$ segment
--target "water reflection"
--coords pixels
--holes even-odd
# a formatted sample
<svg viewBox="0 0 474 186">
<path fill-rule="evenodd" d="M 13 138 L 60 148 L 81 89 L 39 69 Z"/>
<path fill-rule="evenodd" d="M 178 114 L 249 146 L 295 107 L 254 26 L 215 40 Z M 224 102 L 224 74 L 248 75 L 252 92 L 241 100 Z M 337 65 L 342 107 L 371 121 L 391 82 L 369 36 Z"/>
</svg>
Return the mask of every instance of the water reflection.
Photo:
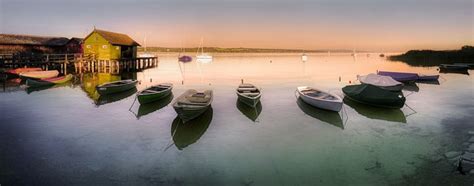
<svg viewBox="0 0 474 186">
<path fill-rule="evenodd" d="M 262 105 L 259 101 L 255 107 L 251 107 L 242 102 L 238 100 L 237 101 L 236 105 L 239 111 L 241 112 L 248 118 L 254 122 L 256 121 L 262 110 Z"/>
<path fill-rule="evenodd" d="M 96 86 L 105 83 L 115 81 L 117 81 L 121 79 L 121 77 L 117 75 L 108 74 L 104 73 L 98 73 L 96 74 L 90 73 L 88 74 L 81 74 L 80 73 L 79 78 L 81 82 L 81 86 L 82 90 L 86 93 L 88 97 L 92 99 L 94 102 L 98 102 L 99 98 L 100 95 L 96 92 Z"/>
<path fill-rule="evenodd" d="M 196 118 L 185 123 L 177 116 L 174 120 L 172 124 L 171 130 L 172 138 L 176 147 L 181 150 L 194 143 L 197 142 L 206 131 L 210 124 L 212 120 L 213 114 L 213 110 L 211 106 L 207 111 L 206 111 L 200 116 Z"/>
<path fill-rule="evenodd" d="M 300 98 L 298 98 L 296 102 L 297 102 L 298 107 L 306 114 L 321 121 L 325 122 L 340 128 L 344 129 L 343 121 L 342 118 L 339 113 L 325 110 L 314 107 L 306 103 Z"/>
<path fill-rule="evenodd" d="M 426 84 L 436 85 L 440 85 L 440 84 L 439 80 L 434 80 L 436 81 L 417 81 L 417 83 Z"/>
<path fill-rule="evenodd" d="M 55 84 L 43 86 L 37 87 L 28 87 L 24 90 L 28 93 L 26 94 L 30 94 L 34 92 L 41 91 L 49 89 L 57 88 L 62 87 L 71 87 L 72 85 L 71 81 L 66 83 L 60 84 L 56 84 L 55 86 Z"/>
<path fill-rule="evenodd" d="M 393 122 L 406 123 L 406 117 L 403 112 L 399 109 L 391 109 L 374 107 L 356 102 L 350 99 L 346 98 L 343 99 L 343 100 L 345 104 L 353 108 L 358 113 L 366 117 L 371 119 L 375 119 L 389 121 Z"/>
<path fill-rule="evenodd" d="M 111 94 L 104 95 L 100 95 L 96 101 L 95 102 L 96 105 L 98 106 L 114 102 L 124 99 L 136 93 L 137 92 L 137 88 L 135 86 L 135 88 L 122 92 Z"/>
<path fill-rule="evenodd" d="M 419 88 L 416 83 L 412 82 L 408 83 L 405 83 L 402 89 L 402 90 L 414 92 L 419 92 Z"/>
<path fill-rule="evenodd" d="M 171 94 L 162 99 L 161 100 L 145 104 L 140 104 L 137 115 L 136 116 L 138 120 L 140 117 L 148 114 L 158 110 L 166 106 L 173 100 L 174 96 L 172 93 Z"/>
</svg>

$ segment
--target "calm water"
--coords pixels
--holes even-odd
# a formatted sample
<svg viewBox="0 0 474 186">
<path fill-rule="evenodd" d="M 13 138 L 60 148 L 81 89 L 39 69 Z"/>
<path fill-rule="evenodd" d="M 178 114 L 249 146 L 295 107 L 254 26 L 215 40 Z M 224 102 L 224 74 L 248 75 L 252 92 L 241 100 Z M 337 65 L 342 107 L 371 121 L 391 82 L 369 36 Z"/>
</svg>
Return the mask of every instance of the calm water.
<svg viewBox="0 0 474 186">
<path fill-rule="evenodd" d="M 444 157 L 445 152 L 461 151 L 469 137 L 468 130 L 474 131 L 474 80 L 472 76 L 460 74 L 443 74 L 439 84 L 419 84 L 408 86 L 404 92 L 407 96 L 406 106 L 398 110 L 377 109 L 353 103 L 344 104 L 344 111 L 340 115 L 315 109 L 297 100 L 294 92 L 297 86 L 308 85 L 342 95 L 341 88 L 355 81 L 356 76 L 374 72 L 378 70 L 411 71 L 426 74 L 438 74 L 436 67 L 411 67 L 403 63 L 387 61 L 374 53 L 369 57 L 361 54 L 355 59 L 348 54 L 310 55 L 306 63 L 301 62 L 301 56 L 293 54 L 222 54 L 214 56 L 214 61 L 209 64 L 188 63 L 183 67 L 178 66 L 175 54 L 161 54 L 159 67 L 134 74 L 111 75 L 107 74 L 87 74 L 77 75 L 74 84 L 39 90 L 26 90 L 10 81 L 0 96 L 0 184 L 27 184 L 61 185 L 68 184 L 95 185 L 319 185 L 441 184 L 458 184 L 473 185 L 474 176 L 464 176 L 457 174 L 451 160 Z M 142 106 L 134 102 L 134 90 L 110 97 L 100 97 L 94 91 L 94 85 L 122 78 L 135 78 L 141 81 L 136 90 L 141 90 L 155 83 L 170 82 L 174 84 L 173 94 L 175 98 L 188 89 L 213 89 L 215 97 L 211 109 L 190 125 L 179 123 L 168 99 L 154 105 Z M 242 79 L 262 88 L 263 95 L 258 109 L 251 109 L 239 104 L 234 91 Z"/>
</svg>

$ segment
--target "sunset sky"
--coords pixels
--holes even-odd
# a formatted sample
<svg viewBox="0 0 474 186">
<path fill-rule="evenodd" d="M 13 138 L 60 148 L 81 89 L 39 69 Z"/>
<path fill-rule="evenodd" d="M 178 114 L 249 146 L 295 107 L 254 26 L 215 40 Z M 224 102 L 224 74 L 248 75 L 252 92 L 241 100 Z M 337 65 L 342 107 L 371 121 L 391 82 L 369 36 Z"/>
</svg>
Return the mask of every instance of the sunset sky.
<svg viewBox="0 0 474 186">
<path fill-rule="evenodd" d="M 146 34 L 147 46 L 182 47 L 198 46 L 201 37 L 205 38 L 205 46 L 228 47 L 324 49 L 349 49 L 383 51 L 402 51 L 410 49 L 454 49 L 469 44 L 474 45 L 474 7 L 473 0 L 310 0 L 158 0 L 0 0 L 0 33 L 74 37 L 85 37 L 95 27 L 106 30 L 126 33 L 143 45 Z"/>
</svg>

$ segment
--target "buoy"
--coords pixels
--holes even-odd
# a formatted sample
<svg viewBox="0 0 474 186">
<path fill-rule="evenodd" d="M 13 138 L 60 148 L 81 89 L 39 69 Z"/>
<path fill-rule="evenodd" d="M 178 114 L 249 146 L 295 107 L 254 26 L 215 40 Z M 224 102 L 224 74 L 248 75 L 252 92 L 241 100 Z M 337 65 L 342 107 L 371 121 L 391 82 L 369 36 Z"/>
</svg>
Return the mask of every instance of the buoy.
<svg viewBox="0 0 474 186">
<path fill-rule="evenodd" d="M 349 84 L 351 84 L 351 80 L 349 80 Z"/>
</svg>

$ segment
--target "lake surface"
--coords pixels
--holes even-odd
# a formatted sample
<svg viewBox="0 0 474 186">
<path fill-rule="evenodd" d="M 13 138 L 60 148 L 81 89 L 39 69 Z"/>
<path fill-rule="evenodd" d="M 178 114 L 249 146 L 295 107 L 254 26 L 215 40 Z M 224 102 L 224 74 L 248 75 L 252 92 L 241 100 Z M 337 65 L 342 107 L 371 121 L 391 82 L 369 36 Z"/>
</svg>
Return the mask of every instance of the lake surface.
<svg viewBox="0 0 474 186">
<path fill-rule="evenodd" d="M 347 54 L 309 54 L 307 62 L 302 62 L 300 54 L 215 54 L 213 63 L 201 64 L 194 62 L 179 67 L 176 54 L 160 54 L 158 67 L 140 72 L 117 75 L 105 74 L 78 74 L 72 84 L 39 90 L 27 89 L 10 80 L 0 96 L 0 184 L 31 185 L 63 185 L 67 184 L 86 185 L 388 185 L 425 184 L 444 185 L 473 185 L 474 176 L 460 175 L 453 164 L 455 161 L 445 157 L 445 152 L 464 151 L 469 144 L 470 130 L 474 131 L 474 77 L 463 74 L 441 74 L 439 84 L 420 84 L 407 86 L 403 93 L 407 96 L 406 107 L 394 110 L 380 109 L 348 102 L 340 114 L 327 112 L 310 107 L 295 97 L 296 86 L 308 85 L 342 95 L 341 87 L 355 83 L 357 75 L 373 74 L 378 70 L 407 71 L 428 74 L 438 74 L 437 67 L 411 67 L 404 63 L 388 61 L 374 53 L 369 56 L 361 54 L 355 58 Z M 109 97 L 99 97 L 94 90 L 95 85 L 123 78 L 134 78 L 140 81 L 137 91 L 161 82 L 170 82 L 174 84 L 173 94 L 174 98 L 191 88 L 200 90 L 211 89 L 215 92 L 212 108 L 194 122 L 183 124 L 176 120 L 177 116 L 170 103 L 173 97 L 153 105 L 141 106 L 135 101 L 134 90 Z M 238 103 L 235 89 L 242 80 L 261 87 L 263 93 L 260 105 L 254 110 Z"/>
</svg>

